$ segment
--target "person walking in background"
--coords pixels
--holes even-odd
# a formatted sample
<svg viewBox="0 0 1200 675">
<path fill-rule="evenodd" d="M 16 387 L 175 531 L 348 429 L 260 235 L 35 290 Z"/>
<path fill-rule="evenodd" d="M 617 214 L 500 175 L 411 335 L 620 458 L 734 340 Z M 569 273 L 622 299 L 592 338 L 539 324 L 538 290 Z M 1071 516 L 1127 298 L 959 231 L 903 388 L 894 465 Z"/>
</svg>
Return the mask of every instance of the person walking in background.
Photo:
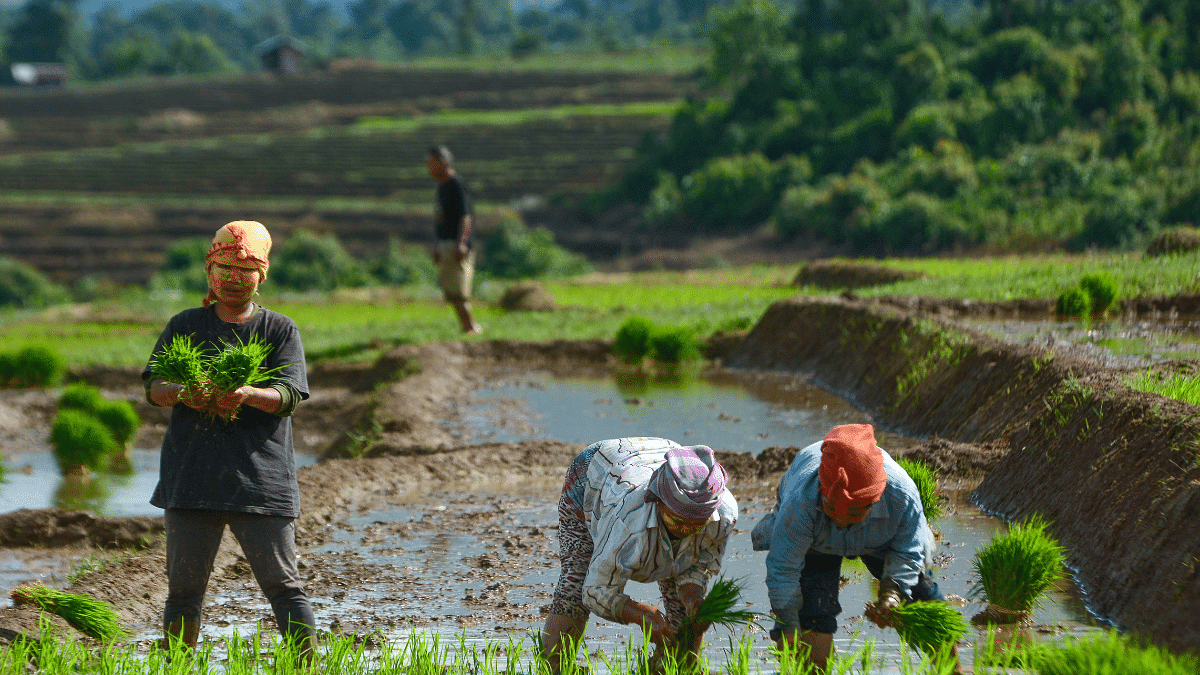
<svg viewBox="0 0 1200 675">
<path fill-rule="evenodd" d="M 684 447 L 662 438 L 623 438 L 597 442 L 584 449 L 569 467 L 559 503 L 559 533 L 561 572 L 548 617 L 543 628 L 541 657 L 555 674 L 572 661 L 591 612 L 616 623 L 640 625 L 660 652 L 673 644 L 681 619 L 695 612 L 705 595 L 709 578 L 719 573 L 727 541 L 738 519 L 737 503 L 726 487 L 727 475 L 708 446 Z M 658 582 L 665 610 L 633 600 L 623 592 L 628 581 Z M 683 659 L 696 656 L 706 626 L 700 626 L 694 644 L 680 646 Z"/>
<path fill-rule="evenodd" d="M 474 321 L 470 307 L 470 300 L 474 270 L 474 254 L 471 238 L 474 217 L 472 202 L 464 184 L 453 167 L 453 155 L 445 145 L 430 147 L 426 157 L 428 173 L 438 182 L 434 230 L 436 239 L 432 255 L 439 271 L 438 282 L 445 299 L 454 309 L 460 321 L 463 334 L 473 335 L 481 332 L 481 326 Z"/>
<path fill-rule="evenodd" d="M 934 543 L 916 486 L 904 470 L 876 445 L 872 425 L 841 425 L 830 430 L 824 440 L 801 449 L 779 483 L 777 511 L 763 518 L 751 533 L 754 550 L 770 549 L 766 561 L 768 595 L 776 624 L 770 635 L 780 649 L 807 646 L 812 662 L 821 673 L 826 672 L 841 606 L 838 601 L 840 569 L 843 558 L 860 557 L 872 576 L 880 580 L 878 601 L 866 614 L 879 626 L 888 626 L 888 613 L 902 602 L 943 599 L 929 569 Z"/>
<path fill-rule="evenodd" d="M 168 594 L 163 617 L 166 639 L 177 638 L 193 649 L 198 639 L 207 584 L 225 527 L 231 528 L 258 583 L 271 604 L 280 632 L 298 645 L 306 660 L 311 659 L 316 639 L 313 609 L 297 572 L 295 524 L 300 508 L 290 417 L 300 401 L 309 398 L 304 352 L 298 330 L 292 319 L 252 302 L 268 273 L 271 238 L 265 227 L 254 221 L 233 221 L 219 229 L 205 258 L 210 290 L 202 306 L 172 316 L 153 349 L 151 361 L 177 336 L 191 335 L 193 344 L 209 350 L 258 338 L 271 348 L 262 369 L 282 368 L 259 386 L 247 386 L 228 392 L 186 390 L 155 377 L 149 364 L 142 374 L 147 398 L 152 405 L 173 408 L 161 449 L 160 478 L 150 502 L 165 511 Z M 213 403 L 217 411 L 238 413 L 228 422 L 212 413 Z"/>
</svg>

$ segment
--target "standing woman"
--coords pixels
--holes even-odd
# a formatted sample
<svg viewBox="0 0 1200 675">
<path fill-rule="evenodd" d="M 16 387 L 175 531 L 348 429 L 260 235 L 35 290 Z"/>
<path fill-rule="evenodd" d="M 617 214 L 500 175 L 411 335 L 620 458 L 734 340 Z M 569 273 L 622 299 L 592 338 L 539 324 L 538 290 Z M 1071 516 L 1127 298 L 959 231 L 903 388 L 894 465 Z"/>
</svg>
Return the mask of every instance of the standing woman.
<svg viewBox="0 0 1200 675">
<path fill-rule="evenodd" d="M 213 350 L 257 337 L 271 347 L 262 368 L 282 368 L 260 387 L 246 386 L 229 392 L 189 391 L 154 377 L 148 365 L 142 375 L 150 404 L 174 408 L 161 450 L 160 479 L 150 502 L 165 510 L 168 593 L 163 618 L 165 635 L 194 648 L 198 639 L 207 584 L 225 527 L 235 535 L 262 591 L 270 602 L 281 633 L 310 657 L 315 644 L 315 621 L 311 605 L 297 573 L 294 523 L 300 512 L 290 416 L 300 401 L 309 398 L 303 347 L 296 324 L 289 318 L 252 302 L 268 272 L 271 237 L 262 223 L 236 220 L 218 229 L 205 260 L 210 291 L 201 308 L 188 309 L 171 318 L 153 350 L 155 356 L 177 335 L 190 335 L 194 345 Z M 226 417 L 237 412 L 230 422 L 213 416 L 212 405 Z"/>
</svg>

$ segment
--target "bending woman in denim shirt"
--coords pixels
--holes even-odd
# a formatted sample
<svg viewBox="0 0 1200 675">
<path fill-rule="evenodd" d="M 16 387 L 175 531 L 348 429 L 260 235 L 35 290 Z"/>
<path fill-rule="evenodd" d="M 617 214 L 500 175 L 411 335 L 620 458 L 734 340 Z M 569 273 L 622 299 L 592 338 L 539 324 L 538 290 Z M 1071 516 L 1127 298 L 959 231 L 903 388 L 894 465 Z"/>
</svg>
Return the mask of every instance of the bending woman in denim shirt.
<svg viewBox="0 0 1200 675">
<path fill-rule="evenodd" d="M 841 559 L 860 557 L 872 575 L 880 581 L 879 603 L 869 617 L 881 626 L 887 625 L 887 613 L 903 601 L 943 599 L 927 568 L 935 542 L 925 518 L 919 494 L 909 475 L 876 445 L 871 425 L 844 425 L 833 428 L 823 441 L 810 445 L 799 452 L 779 485 L 777 510 L 773 520 L 765 518 L 752 534 L 756 551 L 770 548 L 766 563 L 768 593 L 776 623 L 771 635 L 780 648 L 807 645 L 812 661 L 822 673 L 826 669 L 841 608 L 838 598 Z"/>
</svg>

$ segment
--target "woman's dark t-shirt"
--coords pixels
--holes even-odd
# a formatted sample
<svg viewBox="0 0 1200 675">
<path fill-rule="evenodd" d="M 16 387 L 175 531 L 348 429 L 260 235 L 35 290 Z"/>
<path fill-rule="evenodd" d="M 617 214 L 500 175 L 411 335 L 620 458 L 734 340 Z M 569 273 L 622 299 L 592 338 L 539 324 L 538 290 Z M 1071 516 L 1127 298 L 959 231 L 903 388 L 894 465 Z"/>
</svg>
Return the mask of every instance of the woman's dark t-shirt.
<svg viewBox="0 0 1200 675">
<path fill-rule="evenodd" d="M 163 509 L 211 509 L 296 518 L 300 512 L 294 455 L 291 417 L 281 417 L 244 404 L 238 411 L 237 418 L 227 423 L 182 404 L 175 404 L 162 446 L 159 482 L 149 503 Z M 169 321 L 151 353 L 156 354 L 178 334 L 193 334 L 193 344 L 216 351 L 226 343 L 247 342 L 256 335 L 272 348 L 264 361 L 263 369 L 286 366 L 257 387 L 286 382 L 297 390 L 302 400 L 309 398 L 303 347 L 297 327 L 289 317 L 259 306 L 249 319 L 240 323 L 226 323 L 217 317 L 214 306 L 180 312 Z M 142 375 L 144 381 L 152 378 L 148 365 Z"/>
</svg>

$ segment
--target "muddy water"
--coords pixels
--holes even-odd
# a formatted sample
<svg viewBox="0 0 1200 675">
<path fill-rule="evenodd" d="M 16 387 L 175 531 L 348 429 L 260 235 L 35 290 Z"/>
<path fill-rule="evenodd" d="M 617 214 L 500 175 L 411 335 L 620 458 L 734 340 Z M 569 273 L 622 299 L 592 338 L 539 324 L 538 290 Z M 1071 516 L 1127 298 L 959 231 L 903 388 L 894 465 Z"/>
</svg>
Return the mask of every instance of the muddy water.
<svg viewBox="0 0 1200 675">
<path fill-rule="evenodd" d="M 394 496 L 335 525 L 330 542 L 303 554 L 301 564 L 320 628 L 362 634 L 379 631 L 392 640 L 417 631 L 504 641 L 533 635 L 541 627 L 557 578 L 557 499 L 561 481 L 541 479 L 499 485 L 483 481 L 438 486 L 437 491 Z M 472 441 L 553 438 L 581 444 L 606 437 L 653 434 L 754 453 L 769 445 L 802 445 L 822 436 L 834 424 L 870 421 L 870 415 L 795 378 L 724 372 L 688 379 L 638 380 L 631 384 L 627 377 L 593 379 L 500 373 L 479 390 L 467 431 Z M 971 600 L 971 561 L 975 550 L 1005 525 L 969 504 L 963 493 L 952 493 L 947 514 L 933 523 L 941 538 L 936 581 L 968 617 L 984 608 Z M 839 651 L 850 654 L 871 639 L 886 665 L 881 672 L 894 672 L 901 650 L 895 632 L 879 629 L 861 618 L 864 606 L 878 590 L 861 563 L 847 560 L 842 574 L 850 580 L 840 597 L 843 609 L 836 641 Z M 761 484 L 738 496 L 742 516 L 727 549 L 724 574 L 749 582 L 745 600 L 751 609 L 766 612 L 765 553 L 750 550 L 749 531 L 771 506 L 771 486 Z M 205 636 L 244 633 L 257 621 L 270 627 L 269 609 L 246 574 L 215 595 Z M 1088 613 L 1081 592 L 1067 582 L 1048 596 L 1029 631 L 1032 639 L 1053 639 L 1094 629 L 1097 623 Z M 589 653 L 622 654 L 639 631 L 593 618 L 585 640 Z M 706 644 L 706 654 L 717 665 L 727 660 L 731 632 L 716 628 Z M 755 658 L 763 672 L 773 672 L 769 641 L 762 630 L 752 631 Z M 632 583 L 626 591 L 635 598 L 657 604 L 657 586 Z M 880 444 L 900 447 L 905 438 L 883 432 Z"/>
</svg>

